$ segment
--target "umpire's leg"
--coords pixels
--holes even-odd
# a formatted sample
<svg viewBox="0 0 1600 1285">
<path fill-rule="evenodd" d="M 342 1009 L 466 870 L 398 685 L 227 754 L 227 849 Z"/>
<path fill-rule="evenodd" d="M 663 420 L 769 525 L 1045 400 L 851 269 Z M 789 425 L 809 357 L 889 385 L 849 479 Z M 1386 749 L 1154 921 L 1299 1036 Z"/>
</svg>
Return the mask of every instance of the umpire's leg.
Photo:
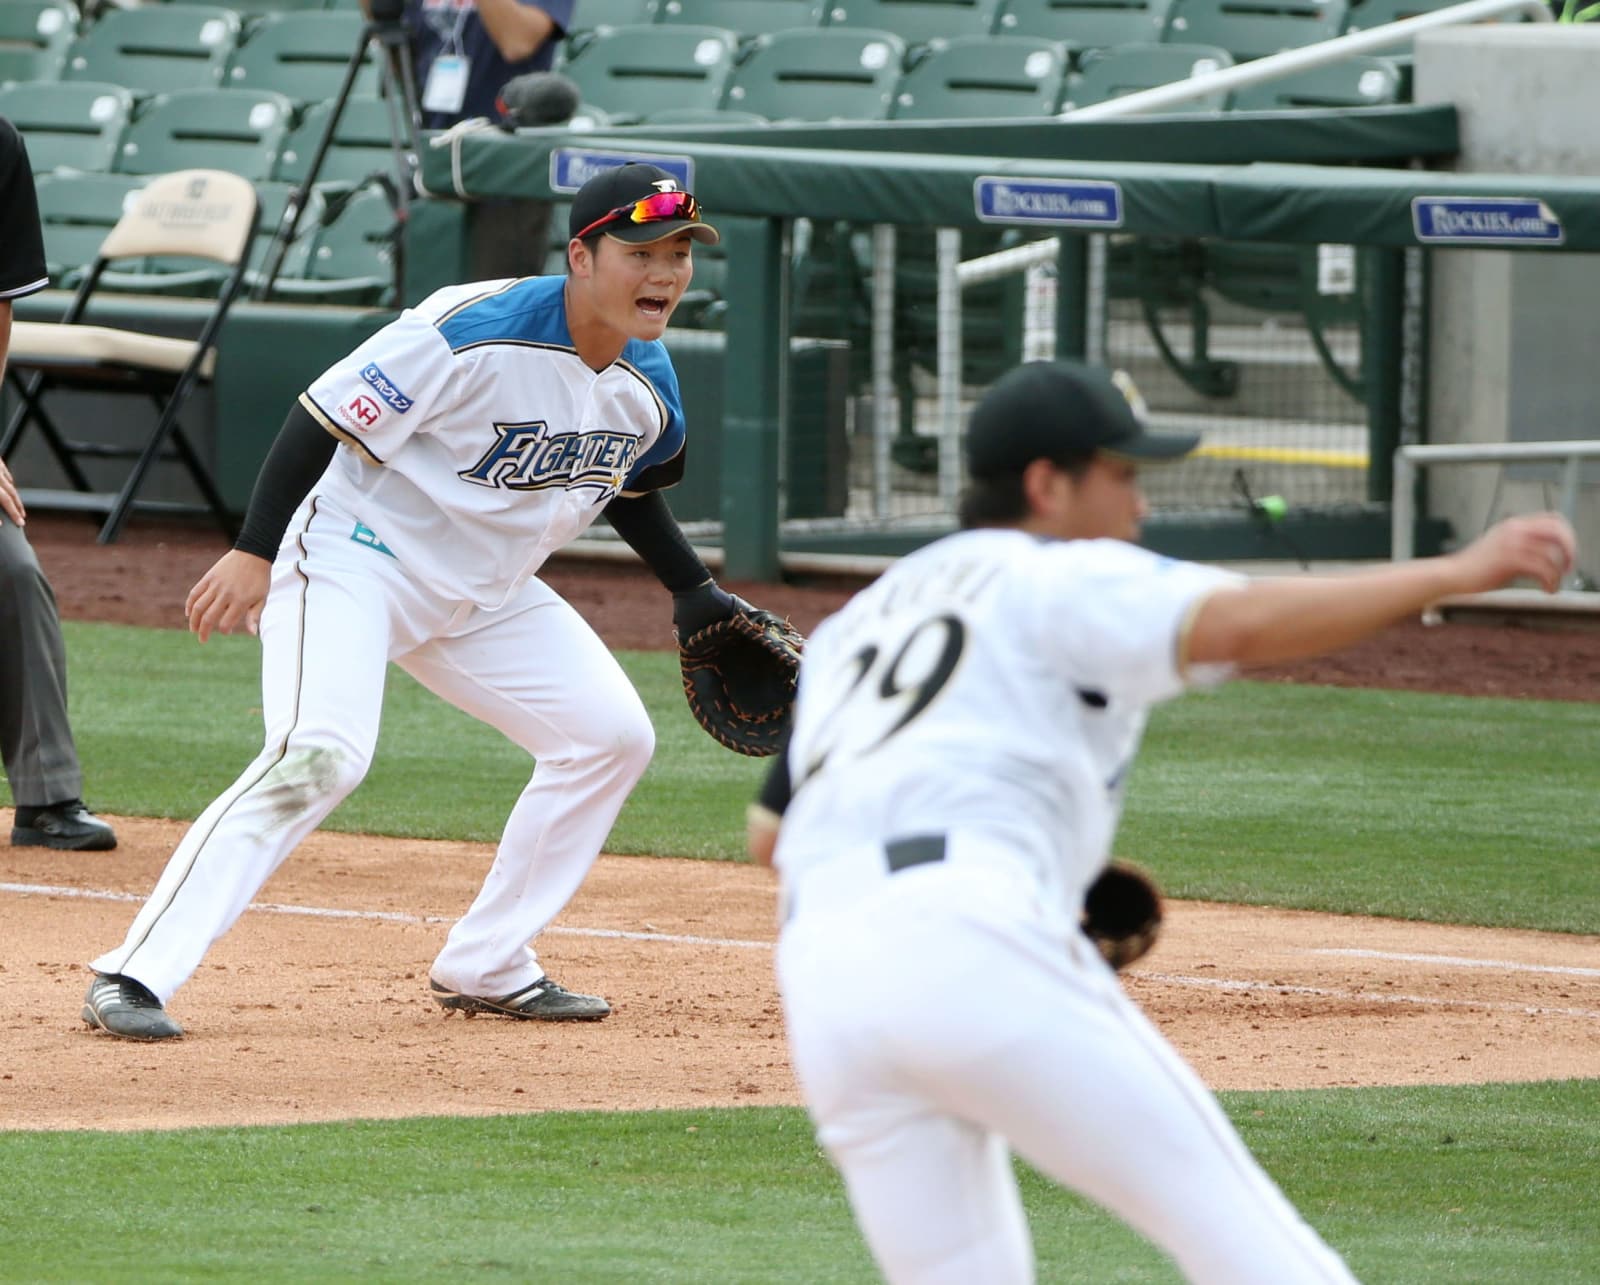
<svg viewBox="0 0 1600 1285">
<path fill-rule="evenodd" d="M 54 594 L 22 529 L 0 516 L 0 755 L 15 803 L 25 806 L 42 806 L 81 797 L 81 771 L 68 720 L 65 656 Z"/>
</svg>

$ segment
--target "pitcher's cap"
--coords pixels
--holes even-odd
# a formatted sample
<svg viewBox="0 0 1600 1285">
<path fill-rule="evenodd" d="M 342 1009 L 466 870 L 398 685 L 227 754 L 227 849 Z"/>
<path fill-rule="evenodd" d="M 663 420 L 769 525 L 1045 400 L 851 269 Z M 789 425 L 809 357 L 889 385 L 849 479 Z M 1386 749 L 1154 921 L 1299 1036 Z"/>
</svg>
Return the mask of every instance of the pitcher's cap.
<svg viewBox="0 0 1600 1285">
<path fill-rule="evenodd" d="M 969 473 L 975 480 L 1021 472 L 1036 458 L 1058 460 L 1098 450 L 1146 462 L 1173 460 L 1189 453 L 1199 442 L 1199 434 L 1160 434 L 1149 432 L 1144 401 L 1127 375 L 1073 361 L 1029 362 L 1006 373 L 985 392 L 971 413 L 965 443 Z"/>
</svg>

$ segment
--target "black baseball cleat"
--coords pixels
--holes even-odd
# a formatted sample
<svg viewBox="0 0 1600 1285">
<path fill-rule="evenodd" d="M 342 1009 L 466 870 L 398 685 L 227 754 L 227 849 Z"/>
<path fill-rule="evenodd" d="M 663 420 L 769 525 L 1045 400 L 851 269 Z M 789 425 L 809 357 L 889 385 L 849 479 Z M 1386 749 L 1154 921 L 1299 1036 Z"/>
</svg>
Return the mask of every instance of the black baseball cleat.
<svg viewBox="0 0 1600 1285">
<path fill-rule="evenodd" d="M 435 1001 L 448 1012 L 460 1012 L 470 1017 L 480 1013 L 491 1013 L 517 1018 L 555 1021 L 572 1020 L 600 1020 L 611 1012 L 609 1004 L 601 997 L 570 992 L 547 976 L 523 990 L 498 998 L 489 998 L 464 995 L 444 987 L 430 977 L 430 992 Z"/>
<path fill-rule="evenodd" d="M 85 996 L 82 1018 L 88 1025 L 125 1039 L 149 1042 L 177 1038 L 183 1035 L 182 1027 L 169 1016 L 156 996 L 136 980 L 120 974 L 108 975 L 97 973 Z"/>
<path fill-rule="evenodd" d="M 111 826 L 90 812 L 82 800 L 75 799 L 36 808 L 18 806 L 11 834 L 11 846 L 41 846 L 55 849 L 85 851 L 106 851 L 116 848 L 117 839 Z"/>
</svg>

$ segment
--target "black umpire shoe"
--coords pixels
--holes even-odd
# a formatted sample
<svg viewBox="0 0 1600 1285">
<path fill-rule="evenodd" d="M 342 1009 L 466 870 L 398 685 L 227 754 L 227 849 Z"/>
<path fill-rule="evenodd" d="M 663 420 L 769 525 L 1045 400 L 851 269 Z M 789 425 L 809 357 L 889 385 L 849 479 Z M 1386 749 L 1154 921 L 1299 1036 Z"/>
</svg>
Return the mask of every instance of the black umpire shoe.
<svg viewBox="0 0 1600 1285">
<path fill-rule="evenodd" d="M 610 1013 L 610 1006 L 604 998 L 570 992 L 547 976 L 520 991 L 498 998 L 468 996 L 449 990 L 430 978 L 430 992 L 435 1001 L 448 1012 L 459 1011 L 470 1017 L 480 1013 L 491 1013 L 515 1018 L 557 1021 L 570 1020 L 600 1020 Z"/>
<path fill-rule="evenodd" d="M 140 983 L 129 976 L 96 974 L 85 996 L 82 1018 L 88 1025 L 122 1038 L 141 1041 L 157 1041 L 175 1038 L 184 1034 L 181 1026 L 168 1016 L 158 998 Z"/>
<path fill-rule="evenodd" d="M 41 846 L 56 849 L 84 851 L 103 851 L 115 849 L 117 841 L 112 827 L 89 811 L 82 800 L 74 799 L 41 807 L 17 807 L 11 834 L 11 846 Z"/>
</svg>

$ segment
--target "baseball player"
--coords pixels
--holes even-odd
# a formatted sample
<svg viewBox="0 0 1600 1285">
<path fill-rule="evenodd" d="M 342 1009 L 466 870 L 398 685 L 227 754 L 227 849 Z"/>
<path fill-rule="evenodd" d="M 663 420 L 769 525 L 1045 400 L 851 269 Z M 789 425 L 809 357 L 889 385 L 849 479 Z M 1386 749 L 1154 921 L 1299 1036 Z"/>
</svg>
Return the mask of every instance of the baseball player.
<svg viewBox="0 0 1600 1285">
<path fill-rule="evenodd" d="M 185 610 L 197 638 L 243 626 L 261 636 L 265 748 L 188 831 L 122 944 L 97 958 L 82 1017 L 91 1025 L 129 1039 L 164 1040 L 183 1033 L 163 1007 L 285 857 L 365 776 L 376 743 L 387 662 L 393 661 L 446 700 L 496 728 L 538 760 L 536 772 L 511 811 L 482 892 L 452 931 L 431 969 L 430 993 L 446 1010 L 555 1020 L 604 1018 L 606 1000 L 568 991 L 547 975 L 529 944 L 578 889 L 653 750 L 653 731 L 641 702 L 608 650 L 573 609 L 536 576 L 543 561 L 604 513 L 674 594 L 674 621 L 683 635 L 731 612 L 737 601 L 715 586 L 658 493 L 681 476 L 686 434 L 677 379 L 660 338 L 692 274 L 692 242 L 717 242 L 693 197 L 656 166 L 629 164 L 595 176 L 572 202 L 567 276 L 490 281 L 441 289 L 326 370 L 297 401 L 263 465 L 238 542 L 192 588 Z"/>
<path fill-rule="evenodd" d="M 1134 547 L 1144 509 L 1138 465 L 1184 455 L 1196 439 L 1152 434 L 1116 382 L 1089 366 L 1038 362 L 1009 372 L 981 399 L 970 420 L 961 531 L 908 556 L 814 631 L 802 665 L 793 736 L 751 812 L 750 851 L 779 868 L 784 915 L 776 961 L 794 1066 L 821 1140 L 843 1176 L 856 1218 L 885 1277 L 899 1283 L 1031 1281 L 1033 1254 L 1008 1150 L 1114 1213 L 1168 1253 L 1188 1280 L 1226 1285 L 1289 1285 L 1354 1279 L 1253 1159 L 1201 1081 L 1134 1006 L 1078 923 L 1086 889 L 1107 863 L 1125 783 L 1150 706 L 1247 664 L 1287 661 L 1347 645 L 1449 593 L 1485 590 L 1525 575 L 1553 590 L 1576 555 L 1571 529 L 1555 514 L 1505 521 L 1460 553 L 1342 577 L 1250 581 Z"/>
</svg>

